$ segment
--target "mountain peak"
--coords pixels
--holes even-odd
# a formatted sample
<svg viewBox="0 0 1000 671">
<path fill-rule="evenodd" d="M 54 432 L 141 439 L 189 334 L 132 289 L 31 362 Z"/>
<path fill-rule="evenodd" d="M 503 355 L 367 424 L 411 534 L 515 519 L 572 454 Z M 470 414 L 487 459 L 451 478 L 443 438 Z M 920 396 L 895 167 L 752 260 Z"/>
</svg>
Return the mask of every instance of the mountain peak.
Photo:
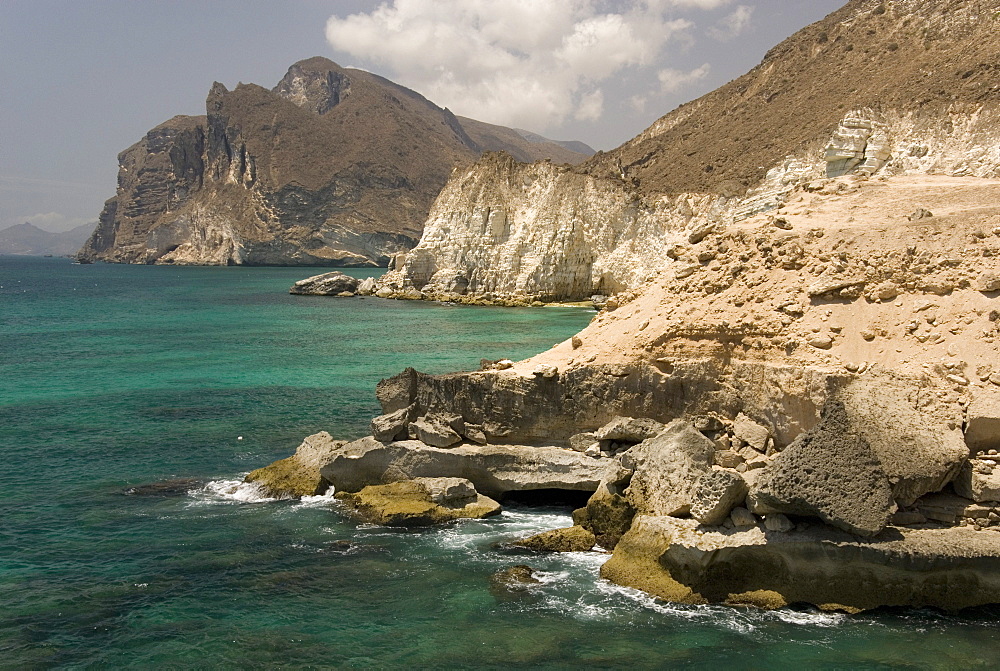
<svg viewBox="0 0 1000 671">
<path fill-rule="evenodd" d="M 351 81 L 342 68 L 327 58 L 317 56 L 297 62 L 291 66 L 280 82 L 274 87 L 273 92 L 301 107 L 322 115 L 334 108 L 350 94 Z"/>
</svg>

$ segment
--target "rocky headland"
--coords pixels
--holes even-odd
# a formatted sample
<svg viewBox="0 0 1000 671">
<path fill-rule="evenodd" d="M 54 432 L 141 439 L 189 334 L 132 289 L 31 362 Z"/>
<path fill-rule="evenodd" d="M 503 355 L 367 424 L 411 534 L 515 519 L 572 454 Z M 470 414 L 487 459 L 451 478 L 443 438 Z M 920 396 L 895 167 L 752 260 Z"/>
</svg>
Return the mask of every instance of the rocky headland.
<svg viewBox="0 0 1000 671">
<path fill-rule="evenodd" d="M 799 602 L 850 613 L 889 605 L 954 609 L 1000 602 L 1000 185 L 997 114 L 1000 89 L 988 74 L 997 62 L 996 3 L 943 0 L 855 1 L 779 46 L 750 74 L 665 117 L 640 137 L 576 170 L 489 156 L 451 181 L 435 205 L 422 240 L 369 294 L 504 303 L 610 294 L 587 329 L 525 362 L 484 362 L 483 370 L 432 376 L 408 369 L 376 387 L 383 414 L 373 420 L 370 436 L 341 445 L 323 433 L 306 440 L 311 477 L 340 492 L 428 477 L 466 478 L 477 491 L 499 500 L 519 490 L 586 491 L 591 498 L 574 513 L 574 527 L 525 540 L 529 550 L 579 550 L 594 544 L 612 552 L 601 577 L 675 602 L 781 607 Z M 720 156 L 718 163 L 691 157 L 688 151 Z M 473 253 L 471 239 L 492 241 Z"/>
<path fill-rule="evenodd" d="M 578 143 L 557 143 L 525 132 L 459 118 L 415 92 L 365 71 L 343 68 L 319 56 L 295 63 L 273 89 L 242 83 L 231 91 L 217 82 L 208 94 L 206 116 L 179 116 L 159 125 L 121 155 L 117 195 L 106 203 L 96 230 L 78 254 L 81 260 L 133 263 L 220 265 L 384 266 L 392 254 L 412 247 L 419 239 L 430 205 L 456 166 L 472 163 L 483 151 L 504 149 L 524 160 L 582 161 L 592 151 Z"/>
</svg>

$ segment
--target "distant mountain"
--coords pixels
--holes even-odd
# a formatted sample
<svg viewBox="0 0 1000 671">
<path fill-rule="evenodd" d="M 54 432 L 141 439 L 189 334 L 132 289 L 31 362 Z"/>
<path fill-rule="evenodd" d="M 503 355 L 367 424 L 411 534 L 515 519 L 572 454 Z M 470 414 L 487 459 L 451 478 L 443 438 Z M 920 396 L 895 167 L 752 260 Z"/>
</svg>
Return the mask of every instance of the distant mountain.
<svg viewBox="0 0 1000 671">
<path fill-rule="evenodd" d="M 207 97 L 207 116 L 174 118 L 149 131 L 143 139 L 119 155 L 118 194 L 106 203 L 96 231 L 80 251 L 81 260 L 140 263 L 349 266 L 384 265 L 391 254 L 415 246 L 431 204 L 455 167 L 473 162 L 483 151 L 504 149 L 524 160 L 550 159 L 557 162 L 580 162 L 592 154 L 534 136 L 530 139 L 511 129 L 459 118 L 415 92 L 368 72 L 343 68 L 319 56 L 296 63 L 272 91 L 253 84 L 239 84 L 232 92 L 216 82 Z"/>
<path fill-rule="evenodd" d="M 16 225 L 0 230 L 0 254 L 71 256 L 75 254 L 90 236 L 96 224 L 91 222 L 64 232 L 52 232 L 46 231 L 30 223 Z"/>
</svg>

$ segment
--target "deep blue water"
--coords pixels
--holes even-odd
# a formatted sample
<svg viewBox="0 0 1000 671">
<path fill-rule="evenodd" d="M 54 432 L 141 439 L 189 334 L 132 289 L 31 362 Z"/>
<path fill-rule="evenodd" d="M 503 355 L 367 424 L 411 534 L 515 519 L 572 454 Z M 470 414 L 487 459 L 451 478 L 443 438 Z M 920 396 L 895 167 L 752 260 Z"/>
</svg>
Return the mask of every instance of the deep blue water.
<svg viewBox="0 0 1000 671">
<path fill-rule="evenodd" d="M 394 301 L 289 296 L 286 288 L 310 270 L 283 268 L 184 268 L 71 264 L 65 260 L 2 256 L 0 268 L 0 668 L 502 668 L 531 667 L 564 668 L 963 668 L 995 666 L 1000 653 L 996 610 L 949 616 L 923 611 L 895 611 L 852 617 L 789 610 L 770 613 L 712 607 L 674 607 L 596 579 L 604 556 L 594 552 L 542 557 L 505 554 L 494 543 L 569 523 L 568 510 L 513 508 L 497 518 L 424 531 L 400 532 L 358 525 L 344 518 L 330 500 L 247 502 L 236 485 L 245 472 L 291 453 L 303 436 L 322 429 L 344 439 L 363 435 L 377 408 L 374 383 L 411 365 L 427 372 L 476 369 L 481 358 L 520 358 L 545 349 L 577 332 L 593 314 L 577 308 L 499 309 Z M 502 600 L 489 593 L 489 574 L 519 562 L 541 570 L 545 583 L 528 599 Z M 155 495 L 125 495 L 130 487 L 181 479 L 173 491 Z"/>
</svg>

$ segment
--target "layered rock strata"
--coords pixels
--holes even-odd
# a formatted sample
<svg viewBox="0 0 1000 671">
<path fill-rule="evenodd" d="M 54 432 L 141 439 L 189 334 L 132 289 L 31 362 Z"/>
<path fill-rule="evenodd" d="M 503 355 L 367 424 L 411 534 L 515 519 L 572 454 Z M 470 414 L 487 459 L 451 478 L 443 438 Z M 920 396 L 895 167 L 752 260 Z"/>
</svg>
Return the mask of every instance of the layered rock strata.
<svg viewBox="0 0 1000 671">
<path fill-rule="evenodd" d="M 690 275 L 700 260 L 678 257 L 672 246 L 694 244 L 710 230 L 731 226 L 789 203 L 803 186 L 825 178 L 918 175 L 1000 177 L 1000 91 L 992 64 L 1000 59 L 995 8 L 990 1 L 918 0 L 886 3 L 875 0 L 851 0 L 844 8 L 777 45 L 752 72 L 666 115 L 634 139 L 575 168 L 519 164 L 506 157 L 489 156 L 467 170 L 456 173 L 434 203 L 418 247 L 396 259 L 395 267 L 377 286 L 382 296 L 510 304 L 552 300 L 575 300 L 637 288 L 662 268 Z"/>
<path fill-rule="evenodd" d="M 526 139 L 512 130 L 473 121 L 475 140 L 455 116 L 412 91 L 364 71 L 342 68 L 322 57 L 292 64 L 284 78 L 271 91 L 252 84 L 241 84 L 231 91 L 217 82 L 208 94 L 205 116 L 174 118 L 149 131 L 143 139 L 119 154 L 118 194 L 106 203 L 96 230 L 79 254 L 81 260 L 138 263 L 226 265 L 384 266 L 392 254 L 414 246 L 432 201 L 455 166 L 473 161 L 482 151 L 507 147 L 527 159 L 580 160 L 586 156 L 549 141 Z"/>
</svg>

